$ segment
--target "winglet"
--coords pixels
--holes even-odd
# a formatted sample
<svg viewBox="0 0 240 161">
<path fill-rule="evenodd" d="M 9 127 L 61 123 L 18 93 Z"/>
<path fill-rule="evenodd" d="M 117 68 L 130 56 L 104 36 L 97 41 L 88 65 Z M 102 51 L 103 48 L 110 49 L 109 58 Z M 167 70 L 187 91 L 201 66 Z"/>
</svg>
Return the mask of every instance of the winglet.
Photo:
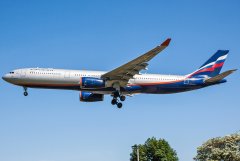
<svg viewBox="0 0 240 161">
<path fill-rule="evenodd" d="M 168 46 L 171 40 L 171 38 L 168 38 L 168 39 L 164 41 L 161 45 L 162 46 Z"/>
</svg>

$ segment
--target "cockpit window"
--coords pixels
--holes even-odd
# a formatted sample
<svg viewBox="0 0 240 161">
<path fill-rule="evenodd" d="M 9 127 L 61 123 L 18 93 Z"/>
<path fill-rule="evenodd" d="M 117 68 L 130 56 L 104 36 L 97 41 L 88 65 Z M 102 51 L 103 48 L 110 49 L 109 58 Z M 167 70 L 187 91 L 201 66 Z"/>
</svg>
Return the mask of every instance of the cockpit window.
<svg viewBox="0 0 240 161">
<path fill-rule="evenodd" d="M 14 72 L 10 72 L 10 74 L 14 74 Z"/>
</svg>

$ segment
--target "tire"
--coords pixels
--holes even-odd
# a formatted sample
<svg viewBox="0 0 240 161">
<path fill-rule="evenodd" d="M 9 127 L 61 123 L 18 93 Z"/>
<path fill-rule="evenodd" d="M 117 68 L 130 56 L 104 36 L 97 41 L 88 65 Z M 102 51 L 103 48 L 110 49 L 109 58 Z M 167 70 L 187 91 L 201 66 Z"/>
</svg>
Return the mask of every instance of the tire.
<svg viewBox="0 0 240 161">
<path fill-rule="evenodd" d="M 115 99 L 114 98 L 111 102 L 112 106 L 113 105 L 117 104 L 117 100 Z"/>
<path fill-rule="evenodd" d="M 123 94 L 121 97 L 120 95 L 120 100 L 123 101 L 125 101 L 126 98 Z"/>
<path fill-rule="evenodd" d="M 28 96 L 28 92 L 24 92 L 24 96 Z"/>
<path fill-rule="evenodd" d="M 122 103 L 118 103 L 117 106 L 119 109 L 122 108 Z"/>
</svg>

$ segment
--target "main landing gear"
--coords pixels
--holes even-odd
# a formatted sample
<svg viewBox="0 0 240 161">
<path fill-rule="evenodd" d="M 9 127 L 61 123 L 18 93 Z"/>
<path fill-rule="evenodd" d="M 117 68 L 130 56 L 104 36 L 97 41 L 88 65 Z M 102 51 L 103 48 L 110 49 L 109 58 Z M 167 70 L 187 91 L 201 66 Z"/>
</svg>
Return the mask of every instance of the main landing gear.
<svg viewBox="0 0 240 161">
<path fill-rule="evenodd" d="M 24 96 L 28 96 L 27 87 L 23 87 L 24 89 L 24 94 L 23 92 Z"/>
<path fill-rule="evenodd" d="M 112 86 L 115 90 L 112 94 L 113 100 L 112 98 L 111 104 L 113 105 L 117 105 L 117 106 L 119 109 L 122 108 L 123 105 L 122 104 L 120 101 L 125 101 L 126 97 L 123 95 L 121 95 L 120 90 L 120 83 L 118 82 L 116 82 L 112 84 Z M 118 99 L 119 97 L 119 101 Z"/>
<path fill-rule="evenodd" d="M 122 108 L 122 103 L 120 101 L 125 101 L 126 97 L 123 95 L 119 95 L 121 94 L 117 91 L 113 93 L 113 98 L 111 102 L 112 105 L 117 105 L 117 106 L 119 109 Z M 118 97 L 120 100 L 119 102 Z"/>
</svg>

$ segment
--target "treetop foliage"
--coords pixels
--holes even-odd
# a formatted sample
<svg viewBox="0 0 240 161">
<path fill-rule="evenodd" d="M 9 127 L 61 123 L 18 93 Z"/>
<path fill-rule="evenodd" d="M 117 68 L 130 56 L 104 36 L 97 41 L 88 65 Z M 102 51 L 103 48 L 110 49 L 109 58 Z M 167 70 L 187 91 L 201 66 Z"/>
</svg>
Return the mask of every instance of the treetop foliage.
<svg viewBox="0 0 240 161">
<path fill-rule="evenodd" d="M 172 149 L 166 140 L 162 139 L 157 140 L 155 137 L 151 137 L 153 138 L 148 138 L 146 142 L 142 145 L 141 144 L 137 145 L 134 145 L 135 147 L 137 146 L 139 149 L 139 155 L 140 161 L 178 161 L 178 159 L 176 151 Z M 132 151 L 130 161 L 137 161 L 137 151 L 134 147 Z"/>
<path fill-rule="evenodd" d="M 199 161 L 240 161 L 240 133 L 235 133 L 235 134 L 224 136 L 226 137 L 219 137 L 213 138 L 204 143 L 202 146 L 198 147 L 197 152 L 197 154 L 194 160 Z"/>
</svg>

